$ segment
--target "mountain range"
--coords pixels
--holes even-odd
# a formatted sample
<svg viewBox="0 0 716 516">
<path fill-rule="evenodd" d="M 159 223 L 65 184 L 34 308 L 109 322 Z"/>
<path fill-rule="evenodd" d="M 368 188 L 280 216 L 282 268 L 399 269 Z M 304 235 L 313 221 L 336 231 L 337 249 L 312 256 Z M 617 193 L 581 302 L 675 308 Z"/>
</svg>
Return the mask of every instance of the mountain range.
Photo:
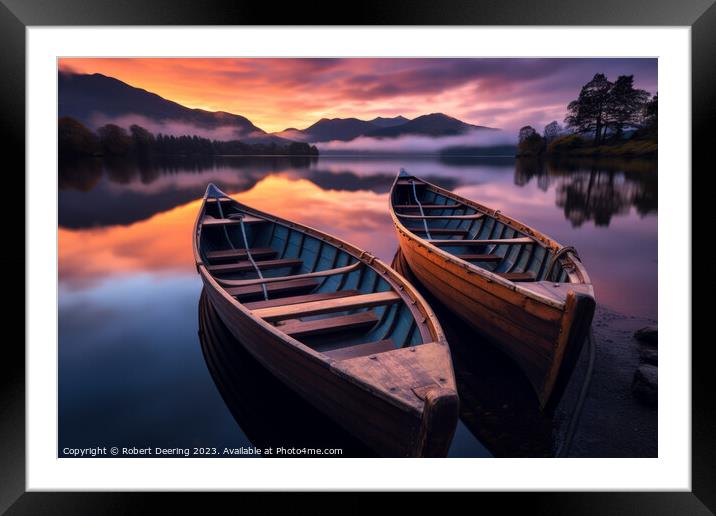
<svg viewBox="0 0 716 516">
<path fill-rule="evenodd" d="M 411 120 L 401 116 L 390 118 L 378 117 L 372 120 L 366 121 L 355 118 L 324 118 L 302 130 L 292 128 L 273 134 L 280 137 L 313 143 L 325 142 L 334 140 L 349 141 L 359 137 L 384 138 L 394 138 L 407 135 L 416 135 L 434 137 L 451 136 L 464 134 L 472 130 L 497 130 L 492 128 L 470 124 L 441 113 L 426 114 Z"/>
<path fill-rule="evenodd" d="M 441 113 L 423 115 L 411 120 L 402 116 L 390 117 L 379 117 L 366 121 L 355 118 L 324 118 L 302 130 L 291 128 L 275 133 L 268 133 L 255 125 L 246 117 L 231 113 L 189 108 L 143 89 L 134 87 L 117 79 L 100 74 L 79 74 L 60 72 L 58 79 L 59 104 L 58 111 L 60 117 L 66 116 L 74 118 L 93 130 L 109 122 L 117 123 L 137 117 L 160 124 L 179 124 L 184 134 L 189 134 L 193 127 L 200 136 L 203 131 L 228 130 L 228 136 L 221 139 L 239 139 L 248 143 L 292 140 L 313 143 L 325 142 L 334 140 L 349 141 L 359 137 L 394 138 L 405 135 L 420 135 L 434 137 L 458 135 L 473 130 L 496 130 L 487 127 L 470 124 Z"/>
</svg>

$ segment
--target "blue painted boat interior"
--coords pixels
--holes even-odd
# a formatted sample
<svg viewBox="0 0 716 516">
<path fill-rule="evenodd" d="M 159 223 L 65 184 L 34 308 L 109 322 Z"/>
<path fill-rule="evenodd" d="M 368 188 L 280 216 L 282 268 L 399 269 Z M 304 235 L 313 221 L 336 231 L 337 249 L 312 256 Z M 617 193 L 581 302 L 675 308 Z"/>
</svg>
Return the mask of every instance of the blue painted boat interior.
<svg viewBox="0 0 716 516">
<path fill-rule="evenodd" d="M 271 259 L 301 259 L 301 265 L 261 270 L 264 277 L 281 277 L 315 272 L 342 267 L 355 263 L 357 259 L 347 252 L 328 242 L 300 231 L 272 221 L 252 217 L 244 225 L 249 249 L 269 248 L 276 253 Z M 329 334 L 297 338 L 303 343 L 318 351 L 327 351 L 390 339 L 396 348 L 423 344 L 419 329 L 409 308 L 402 301 L 388 305 L 312 316 L 302 317 L 302 321 L 334 317 L 372 310 L 378 318 L 378 322 L 366 331 L 342 331 Z M 350 272 L 315 278 L 316 286 L 303 290 L 286 293 L 269 293 L 269 299 L 301 295 L 356 290 L 360 295 L 391 290 L 391 285 L 371 267 L 364 265 Z M 202 226 L 198 245 L 205 263 L 212 264 L 211 260 L 206 258 L 208 252 L 231 249 L 227 235 L 236 250 L 246 248 L 240 224 L 223 226 Z M 219 218 L 229 218 L 233 214 L 242 213 L 240 206 L 231 200 L 222 200 L 220 214 L 216 202 L 205 204 L 204 216 Z M 219 277 L 223 279 L 253 279 L 259 277 L 253 268 L 245 272 L 222 273 Z M 258 292 L 254 295 L 240 297 L 239 302 L 263 301 L 263 292 Z M 261 261 L 255 258 L 260 268 Z"/>
<path fill-rule="evenodd" d="M 441 244 L 440 248 L 478 267 L 497 273 L 530 273 L 534 281 L 569 282 L 567 272 L 559 263 L 555 264 L 548 278 L 547 274 L 552 258 L 552 252 L 536 244 L 482 244 L 473 246 Z M 427 219 L 399 217 L 404 226 L 420 237 L 427 240 L 426 225 L 432 240 L 474 240 L 519 238 L 529 236 L 516 230 L 488 215 L 475 219 Z M 401 177 L 393 192 L 391 201 L 397 216 L 404 215 L 419 216 L 420 212 L 416 202 L 416 194 L 425 216 L 440 216 L 473 215 L 479 213 L 475 208 L 461 204 L 435 191 L 418 179 L 407 177 Z M 496 255 L 500 257 L 500 261 L 480 261 L 462 257 L 467 255 Z M 415 180 L 415 192 L 411 184 L 404 183 Z M 397 206 L 417 206 L 414 208 L 394 208 Z"/>
</svg>

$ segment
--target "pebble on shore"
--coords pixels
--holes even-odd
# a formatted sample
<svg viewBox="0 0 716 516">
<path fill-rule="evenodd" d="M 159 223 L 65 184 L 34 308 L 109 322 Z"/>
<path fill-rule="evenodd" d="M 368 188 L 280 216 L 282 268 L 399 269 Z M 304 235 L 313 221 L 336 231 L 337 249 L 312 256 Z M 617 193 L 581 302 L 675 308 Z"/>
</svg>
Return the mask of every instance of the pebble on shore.
<svg viewBox="0 0 716 516">
<path fill-rule="evenodd" d="M 632 391 L 635 397 L 646 405 L 653 407 L 657 407 L 658 395 L 658 368 L 650 364 L 643 364 L 636 370 L 632 385 Z"/>
<path fill-rule="evenodd" d="M 654 346 L 658 346 L 658 331 L 656 326 L 646 326 L 637 330 L 634 334 L 634 338 L 638 341 L 643 344 Z"/>
<path fill-rule="evenodd" d="M 640 359 L 642 363 L 652 364 L 650 365 L 658 366 L 658 350 L 654 348 L 644 347 L 640 350 Z"/>
<path fill-rule="evenodd" d="M 657 407 L 658 397 L 658 331 L 656 326 L 647 326 L 637 330 L 634 334 L 634 338 L 641 344 L 640 349 L 640 365 L 634 375 L 631 389 L 634 396 L 640 401 L 646 405 L 653 407 Z"/>
</svg>

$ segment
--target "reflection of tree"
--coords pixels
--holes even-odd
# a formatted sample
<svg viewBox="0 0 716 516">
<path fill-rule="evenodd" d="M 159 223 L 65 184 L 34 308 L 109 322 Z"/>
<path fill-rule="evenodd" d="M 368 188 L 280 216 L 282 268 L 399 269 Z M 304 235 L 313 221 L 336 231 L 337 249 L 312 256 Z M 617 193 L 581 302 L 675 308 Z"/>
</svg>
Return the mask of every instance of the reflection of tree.
<svg viewBox="0 0 716 516">
<path fill-rule="evenodd" d="M 101 158 L 87 158 L 66 160 L 61 163 L 59 174 L 60 188 L 68 189 L 72 188 L 84 191 L 90 191 L 102 176 L 102 169 L 111 183 L 128 184 L 138 180 L 145 184 L 150 184 L 167 174 L 174 175 L 181 173 L 199 173 L 215 171 L 218 167 L 233 168 L 249 173 L 262 175 L 286 169 L 301 169 L 308 168 L 317 161 L 318 157 L 308 156 L 219 156 L 215 157 L 199 156 L 192 157 L 119 156 Z"/>
<path fill-rule="evenodd" d="M 114 158 L 105 158 L 103 162 L 107 177 L 112 182 L 122 184 L 127 184 L 132 182 L 138 175 L 138 169 L 136 164 L 133 160 L 122 157 L 116 157 Z"/>
<path fill-rule="evenodd" d="M 533 177 L 536 177 L 537 185 L 542 191 L 547 191 L 550 184 L 549 179 L 549 175 L 546 173 L 544 161 L 540 158 L 536 157 L 524 157 L 516 160 L 515 167 L 515 174 L 514 181 L 517 186 L 524 186 L 530 182 Z"/>
<path fill-rule="evenodd" d="M 572 222 L 573 227 L 580 227 L 585 221 L 592 220 L 598 226 L 608 226 L 613 215 L 627 213 L 631 204 L 630 199 L 630 185 L 623 180 L 623 176 L 617 176 L 617 173 L 595 170 L 587 172 L 579 172 L 571 176 L 568 181 L 562 182 L 556 186 L 556 204 L 564 209 L 565 217 Z"/>
<path fill-rule="evenodd" d="M 547 191 L 552 185 L 556 193 L 556 205 L 564 209 L 565 217 L 577 228 L 587 221 L 592 220 L 598 226 L 608 226 L 613 215 L 628 213 L 632 205 L 641 216 L 657 212 L 657 185 L 656 162 L 641 160 L 577 160 L 544 162 L 536 159 L 518 159 L 516 163 L 514 183 L 519 186 L 526 186 L 534 177 L 540 190 Z"/>
<path fill-rule="evenodd" d="M 92 190 L 98 182 L 102 174 L 101 159 L 93 158 L 69 160 L 60 160 L 58 174 L 58 188 L 61 190 L 76 190 L 86 192 Z"/>
<path fill-rule="evenodd" d="M 69 228 L 79 228 L 120 224 L 130 224 L 202 197 L 208 180 L 214 182 L 224 191 L 239 192 L 249 190 L 259 181 L 269 175 L 290 170 L 298 170 L 316 161 L 292 157 L 196 157 L 188 158 L 126 157 L 117 156 L 110 158 L 104 158 L 73 160 L 60 169 L 60 188 L 66 190 L 93 191 L 83 202 L 77 202 L 75 197 L 66 197 L 60 212 L 60 225 Z M 146 186 L 168 176 L 176 176 L 169 181 L 170 187 L 156 189 L 151 196 L 139 192 Z M 114 188 L 112 183 L 135 186 L 139 188 Z M 186 177 L 194 175 L 198 176 L 203 173 L 212 175 L 206 179 Z M 62 202 L 64 191 L 59 195 Z"/>
<path fill-rule="evenodd" d="M 658 177 L 656 173 L 650 173 L 640 178 L 642 187 L 635 195 L 633 199 L 633 204 L 640 215 L 644 216 L 650 213 L 657 213 L 658 193 Z"/>
<path fill-rule="evenodd" d="M 341 171 L 323 170 L 316 168 L 305 174 L 305 177 L 322 189 L 327 190 L 355 191 L 366 190 L 378 193 L 387 193 L 390 189 L 395 178 L 394 171 L 378 172 L 368 175 L 360 175 L 350 170 Z M 438 185 L 449 190 L 453 190 L 460 185 L 459 178 L 427 175 L 429 176 L 424 176 L 424 180 Z"/>
</svg>

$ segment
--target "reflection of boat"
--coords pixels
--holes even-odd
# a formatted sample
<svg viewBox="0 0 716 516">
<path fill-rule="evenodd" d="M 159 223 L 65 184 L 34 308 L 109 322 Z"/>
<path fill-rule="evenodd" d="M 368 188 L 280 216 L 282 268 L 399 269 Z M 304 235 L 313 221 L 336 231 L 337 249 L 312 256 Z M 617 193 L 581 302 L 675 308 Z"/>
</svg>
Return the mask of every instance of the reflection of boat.
<svg viewBox="0 0 716 516">
<path fill-rule="evenodd" d="M 440 456 L 446 453 L 456 426 L 458 403 L 449 349 L 435 316 L 420 295 L 397 273 L 368 253 L 319 231 L 254 210 L 231 199 L 213 185 L 209 185 L 196 221 L 193 246 L 197 268 L 213 306 L 227 327 L 255 358 L 285 384 L 381 454 L 395 456 Z"/>
<path fill-rule="evenodd" d="M 501 213 L 459 196 L 401 171 L 391 190 L 390 207 L 401 250 L 410 268 L 422 284 L 444 304 L 481 332 L 487 335 L 513 357 L 527 375 L 543 407 L 554 408 L 567 384 L 590 326 L 595 306 L 593 289 L 586 271 L 572 248 L 562 246 L 545 235 Z"/>
<path fill-rule="evenodd" d="M 372 456 L 371 451 L 340 427 L 294 393 L 258 363 L 231 334 L 207 299 L 206 291 L 202 291 L 199 304 L 199 333 L 203 355 L 213 379 L 233 416 L 253 445 L 263 450 L 270 447 L 274 450 L 270 456 L 290 456 L 288 451 L 282 454 L 279 448 L 318 449 L 323 450 L 327 448 L 343 450 L 340 457 Z"/>
<path fill-rule="evenodd" d="M 414 285 L 424 296 L 440 320 L 449 342 L 460 403 L 460 419 L 467 429 L 496 457 L 553 457 L 553 421 L 550 414 L 540 409 L 532 388 L 526 377 L 509 357 L 492 346 L 464 321 L 427 291 L 410 269 L 399 247 L 390 265 L 399 273 Z"/>
</svg>

